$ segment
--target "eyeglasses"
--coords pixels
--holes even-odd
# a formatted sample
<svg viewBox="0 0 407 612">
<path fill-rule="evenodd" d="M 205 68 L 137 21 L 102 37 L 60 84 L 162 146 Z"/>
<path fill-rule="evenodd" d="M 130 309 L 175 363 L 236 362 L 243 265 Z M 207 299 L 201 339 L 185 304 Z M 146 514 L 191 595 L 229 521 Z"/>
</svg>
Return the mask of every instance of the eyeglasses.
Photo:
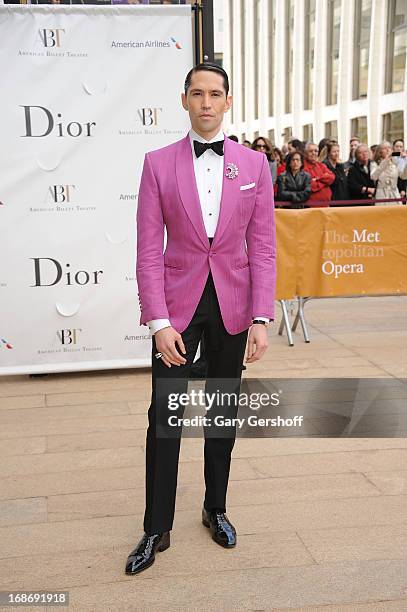
<svg viewBox="0 0 407 612">
<path fill-rule="evenodd" d="M 268 147 L 264 144 L 256 144 L 256 149 L 265 149 Z"/>
</svg>

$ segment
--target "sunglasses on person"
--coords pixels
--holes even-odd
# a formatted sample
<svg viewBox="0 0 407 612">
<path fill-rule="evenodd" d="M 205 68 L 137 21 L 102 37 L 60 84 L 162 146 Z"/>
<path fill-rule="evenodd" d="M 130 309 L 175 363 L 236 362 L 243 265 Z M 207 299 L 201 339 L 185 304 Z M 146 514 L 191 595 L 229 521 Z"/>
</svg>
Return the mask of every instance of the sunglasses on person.
<svg viewBox="0 0 407 612">
<path fill-rule="evenodd" d="M 267 149 L 267 146 L 264 144 L 256 144 L 256 149 Z"/>
</svg>

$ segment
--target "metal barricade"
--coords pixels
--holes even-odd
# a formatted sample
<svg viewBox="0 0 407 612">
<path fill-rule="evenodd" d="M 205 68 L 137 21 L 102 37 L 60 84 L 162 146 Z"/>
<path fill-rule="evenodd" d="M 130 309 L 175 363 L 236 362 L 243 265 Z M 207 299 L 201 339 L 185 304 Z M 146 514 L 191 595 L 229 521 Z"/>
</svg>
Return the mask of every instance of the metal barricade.
<svg viewBox="0 0 407 612">
<path fill-rule="evenodd" d="M 282 312 L 282 317 L 278 332 L 281 336 L 285 330 L 289 347 L 294 345 L 294 338 L 293 334 L 300 323 L 305 343 L 310 343 L 311 341 L 306 320 L 304 308 L 305 304 L 312 299 L 326 299 L 329 297 L 297 296 L 294 300 L 296 304 L 296 312 L 292 324 L 290 323 L 289 310 L 293 308 L 289 305 L 293 300 L 283 300 L 279 300 Z M 384 202 L 387 204 L 391 202 L 402 202 L 403 206 L 407 204 L 407 197 L 387 199 L 351 200 L 312 201 L 308 206 L 306 201 L 303 209 L 354 206 L 373 206 Z M 292 208 L 292 202 L 285 201 L 275 201 L 275 208 Z M 352 297 L 366 297 L 366 295 L 344 295 L 340 296 L 332 296 L 341 298 Z M 385 294 L 388 295 L 401 295 L 399 294 Z M 295 210 L 302 210 L 297 208 Z"/>
</svg>

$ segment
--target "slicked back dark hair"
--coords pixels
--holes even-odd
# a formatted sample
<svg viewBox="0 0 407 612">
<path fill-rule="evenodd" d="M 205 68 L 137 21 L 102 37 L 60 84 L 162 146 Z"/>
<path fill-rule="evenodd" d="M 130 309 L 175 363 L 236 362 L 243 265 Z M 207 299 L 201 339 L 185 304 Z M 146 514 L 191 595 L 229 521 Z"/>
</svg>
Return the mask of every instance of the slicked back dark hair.
<svg viewBox="0 0 407 612">
<path fill-rule="evenodd" d="M 191 83 L 191 79 L 193 74 L 200 71 L 207 71 L 214 72 L 218 74 L 223 77 L 223 82 L 225 91 L 227 96 L 229 92 L 229 81 L 228 76 L 225 70 L 217 64 L 210 62 L 204 62 L 206 63 L 201 63 L 192 68 L 188 73 L 185 80 L 184 87 L 184 92 L 186 96 Z"/>
</svg>

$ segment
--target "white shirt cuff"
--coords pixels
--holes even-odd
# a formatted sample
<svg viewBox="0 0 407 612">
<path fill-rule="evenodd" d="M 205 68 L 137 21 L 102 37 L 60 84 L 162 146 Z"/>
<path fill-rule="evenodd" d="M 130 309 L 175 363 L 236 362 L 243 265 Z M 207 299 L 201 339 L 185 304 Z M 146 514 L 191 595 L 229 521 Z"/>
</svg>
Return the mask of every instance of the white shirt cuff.
<svg viewBox="0 0 407 612">
<path fill-rule="evenodd" d="M 166 327 L 170 327 L 171 325 L 169 320 L 167 319 L 155 319 L 157 320 L 152 320 L 146 323 L 149 327 L 151 334 L 153 335 L 160 330 Z"/>
<path fill-rule="evenodd" d="M 270 319 L 266 317 L 258 316 L 253 317 L 253 320 L 256 319 L 264 321 L 267 323 L 270 323 Z"/>
</svg>

